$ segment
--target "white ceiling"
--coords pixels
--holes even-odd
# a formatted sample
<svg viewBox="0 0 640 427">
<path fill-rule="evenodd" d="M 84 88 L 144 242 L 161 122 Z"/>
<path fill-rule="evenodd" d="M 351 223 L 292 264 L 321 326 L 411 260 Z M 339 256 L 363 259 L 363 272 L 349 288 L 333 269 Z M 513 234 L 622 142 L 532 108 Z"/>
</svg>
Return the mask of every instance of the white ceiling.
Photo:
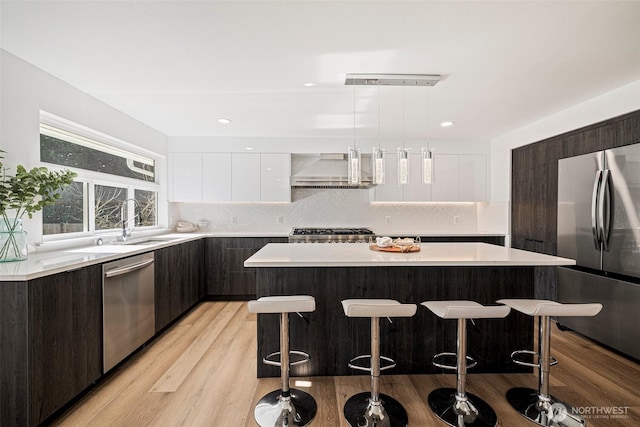
<svg viewBox="0 0 640 427">
<path fill-rule="evenodd" d="M 262 1 L 1 1 L 1 47 L 169 136 L 350 137 L 356 128 L 357 136 L 404 136 L 446 140 L 487 140 L 640 79 L 640 1 L 485 2 L 421 1 L 406 2 Z M 344 86 L 346 73 L 410 73 L 441 74 L 444 79 L 433 88 L 420 88 Z M 445 119 L 457 122 L 452 128 L 441 128 L 438 124 Z M 220 116 L 233 120 L 229 126 L 217 123 Z"/>
</svg>

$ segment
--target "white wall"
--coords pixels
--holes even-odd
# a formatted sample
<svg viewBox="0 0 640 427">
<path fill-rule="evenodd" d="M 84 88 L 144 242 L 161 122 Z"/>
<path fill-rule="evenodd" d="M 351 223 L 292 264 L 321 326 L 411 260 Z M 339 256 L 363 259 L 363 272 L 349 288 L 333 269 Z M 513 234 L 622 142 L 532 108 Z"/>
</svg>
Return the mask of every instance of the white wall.
<svg viewBox="0 0 640 427">
<path fill-rule="evenodd" d="M 42 110 L 135 145 L 166 158 L 168 147 L 167 137 L 104 103 L 0 48 L 0 148 L 6 151 L 3 162 L 7 166 L 22 164 L 29 169 L 39 164 L 39 115 Z M 41 217 L 38 213 L 33 220 L 25 219 L 25 228 L 29 234 L 29 243 L 41 243 Z M 166 161 L 162 160 L 158 166 L 158 176 L 166 176 Z"/>
<path fill-rule="evenodd" d="M 484 207 L 479 214 L 479 227 L 486 223 L 493 223 L 497 226 L 507 235 L 510 230 L 509 218 L 510 214 L 511 174 L 511 150 L 515 148 L 582 127 L 640 109 L 640 80 L 605 94 L 503 135 L 492 140 L 490 149 L 492 166 L 490 179 L 491 187 L 491 203 Z"/>
</svg>

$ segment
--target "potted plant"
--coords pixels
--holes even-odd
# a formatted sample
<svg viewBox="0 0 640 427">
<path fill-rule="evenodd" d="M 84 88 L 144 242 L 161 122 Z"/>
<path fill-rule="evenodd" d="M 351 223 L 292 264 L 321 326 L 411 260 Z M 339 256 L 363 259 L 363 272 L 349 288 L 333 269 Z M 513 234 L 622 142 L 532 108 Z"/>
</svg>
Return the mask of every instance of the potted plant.
<svg viewBox="0 0 640 427">
<path fill-rule="evenodd" d="M 13 175 L 7 173 L 8 169 L 0 161 L 0 262 L 23 260 L 27 258 L 27 247 L 26 232 L 22 230 L 22 218 L 26 213 L 30 219 L 35 212 L 40 211 L 43 207 L 54 204 L 56 200 L 60 198 L 59 190 L 63 189 L 69 186 L 77 175 L 76 173 L 68 170 L 50 171 L 45 167 L 36 167 L 28 171 L 21 165 L 17 166 Z M 0 159 L 4 158 L 0 154 Z"/>
</svg>

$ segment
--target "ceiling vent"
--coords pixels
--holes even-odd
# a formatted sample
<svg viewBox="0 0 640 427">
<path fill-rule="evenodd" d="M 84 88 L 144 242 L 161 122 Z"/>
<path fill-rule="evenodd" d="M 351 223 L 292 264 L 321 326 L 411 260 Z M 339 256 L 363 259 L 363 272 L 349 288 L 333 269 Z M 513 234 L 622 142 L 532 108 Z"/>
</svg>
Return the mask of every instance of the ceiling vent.
<svg viewBox="0 0 640 427">
<path fill-rule="evenodd" d="M 359 85 L 382 86 L 434 86 L 441 80 L 441 75 L 414 74 L 359 74 L 351 73 L 346 75 L 345 85 Z"/>
</svg>

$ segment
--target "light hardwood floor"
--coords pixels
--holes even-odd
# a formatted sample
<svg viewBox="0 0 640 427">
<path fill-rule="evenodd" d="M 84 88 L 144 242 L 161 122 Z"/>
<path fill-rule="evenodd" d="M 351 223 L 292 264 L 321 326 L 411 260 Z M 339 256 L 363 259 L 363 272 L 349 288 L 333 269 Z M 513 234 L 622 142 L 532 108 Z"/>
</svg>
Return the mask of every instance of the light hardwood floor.
<svg viewBox="0 0 640 427">
<path fill-rule="evenodd" d="M 96 387 L 53 424 L 60 426 L 170 426 L 199 427 L 255 426 L 252 407 L 260 397 L 279 386 L 279 379 L 256 379 L 256 317 L 248 312 L 244 302 L 205 302 L 195 308 L 150 345 L 141 351 Z M 552 353 L 560 362 L 552 369 L 551 390 L 553 394 L 584 410 L 607 411 L 614 407 L 624 418 L 604 418 L 600 415 L 585 415 L 589 426 L 640 426 L 640 365 L 613 353 L 571 332 L 560 332 L 553 326 Z M 425 398 L 434 388 L 455 386 L 454 374 L 420 375 L 386 375 L 381 376 L 381 391 L 398 399 L 409 412 L 409 426 L 445 426 L 431 414 Z M 318 413 L 311 425 L 320 427 L 347 426 L 342 415 L 342 406 L 351 395 L 369 389 L 369 377 L 361 375 L 339 377 L 292 378 L 292 384 L 297 380 L 309 380 L 312 385 L 306 390 L 314 396 L 318 404 Z M 501 426 L 535 426 L 513 411 L 503 396 L 513 386 L 537 387 L 536 374 L 473 374 L 472 369 L 468 376 L 468 391 L 483 397 L 496 411 Z"/>
</svg>

